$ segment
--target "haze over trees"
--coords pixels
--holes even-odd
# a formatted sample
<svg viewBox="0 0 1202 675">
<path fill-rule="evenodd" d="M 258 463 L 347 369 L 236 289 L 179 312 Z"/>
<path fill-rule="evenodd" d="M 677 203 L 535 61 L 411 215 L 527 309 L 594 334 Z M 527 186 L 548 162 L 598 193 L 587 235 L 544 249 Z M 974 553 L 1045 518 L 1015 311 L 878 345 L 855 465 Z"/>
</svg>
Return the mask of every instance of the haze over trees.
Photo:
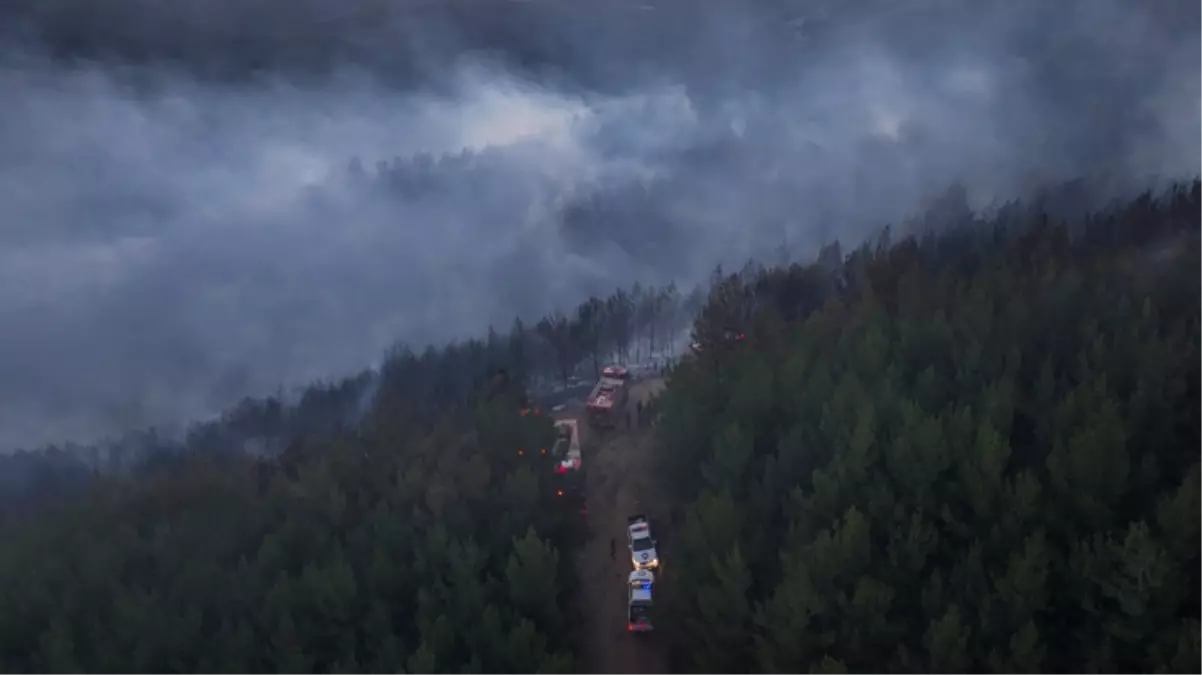
<svg viewBox="0 0 1202 675">
<path fill-rule="evenodd" d="M 528 322 L 635 281 L 687 290 L 719 263 L 733 269 L 749 258 L 775 263 L 778 245 L 807 260 L 824 242 L 856 242 L 960 181 L 973 209 L 1083 174 L 1097 204 L 1144 189 L 1154 176 L 1193 176 L 1198 144 L 1198 3 L 1133 0 L 908 0 L 704 2 L 693 0 L 214 0 L 174 3 L 133 0 L 10 0 L 0 4 L 0 87 L 13 101 L 0 128 L 0 197 L 7 215 L 0 236 L 1 297 L 0 452 L 68 441 L 84 442 L 154 425 L 161 431 L 213 416 L 239 398 L 353 373 L 400 339 L 420 347 L 506 328 L 516 314 Z M 356 157 L 362 181 L 346 180 Z"/>
<path fill-rule="evenodd" d="M 683 671 L 1197 671 L 1199 664 L 1199 263 L 1197 255 L 1202 188 L 1197 181 L 1078 220 L 1050 220 L 1042 208 L 1012 203 L 988 220 L 970 218 L 942 231 L 897 232 L 844 254 L 832 245 L 813 263 L 718 273 L 692 328 L 702 353 L 673 367 L 666 392 L 655 404 L 660 484 L 674 508 L 664 536 L 673 571 L 656 614 Z M 512 333 L 418 354 L 400 349 L 384 363 L 372 398 L 354 418 L 367 379 L 311 389 L 297 405 L 249 401 L 188 444 L 126 477 L 93 477 L 76 497 L 9 513 L 0 558 L 0 666 L 7 671 L 213 671 L 560 672 L 579 667 L 572 655 L 576 578 L 568 561 L 576 540 L 575 512 L 557 503 L 547 457 L 514 449 L 544 445 L 552 433 L 545 416 L 523 415 L 525 382 L 563 379 L 554 341 L 518 324 Z M 542 323 L 562 332 L 572 371 L 591 375 L 593 360 L 652 346 L 652 324 L 671 327 L 670 290 L 621 292 Z M 237 445 L 275 423 L 283 452 Z M 748 336 L 737 344 L 724 339 L 734 329 Z"/>
<path fill-rule="evenodd" d="M 589 670 L 587 584 L 573 563 L 590 531 L 552 469 L 550 407 L 584 395 L 608 362 L 664 374 L 667 387 L 611 438 L 648 449 L 647 495 L 666 568 L 657 588 L 654 635 L 680 672 L 1201 672 L 1200 342 L 1199 3 L 1132 0 L 765 0 L 743 4 L 684 0 L 204 0 L 11 0 L 0 4 L 0 90 L 10 94 L 0 134 L 0 611 L 0 672 L 565 672 Z"/>
<path fill-rule="evenodd" d="M 294 393 L 242 400 L 214 420 L 193 424 L 182 438 L 172 438 L 153 429 L 136 431 L 102 442 L 64 444 L 0 455 L 0 519 L 6 511 L 18 511 L 74 493 L 95 474 L 125 476 L 155 471 L 171 458 L 195 452 L 214 455 L 239 454 L 274 457 L 295 438 L 322 437 L 358 428 L 377 400 L 401 396 L 424 415 L 435 416 L 461 406 L 486 382 L 491 368 L 504 367 L 511 379 L 534 392 L 538 401 L 552 404 L 589 386 L 599 364 L 622 362 L 660 366 L 678 358 L 687 349 L 691 318 L 706 299 L 702 285 L 684 294 L 674 286 L 645 287 L 637 283 L 606 298 L 591 298 L 567 315 L 558 311 L 529 324 L 518 318 L 505 330 L 491 330 L 482 337 L 442 346 L 417 349 L 402 344 L 390 349 L 380 368 L 332 382 L 317 382 Z"/>
</svg>

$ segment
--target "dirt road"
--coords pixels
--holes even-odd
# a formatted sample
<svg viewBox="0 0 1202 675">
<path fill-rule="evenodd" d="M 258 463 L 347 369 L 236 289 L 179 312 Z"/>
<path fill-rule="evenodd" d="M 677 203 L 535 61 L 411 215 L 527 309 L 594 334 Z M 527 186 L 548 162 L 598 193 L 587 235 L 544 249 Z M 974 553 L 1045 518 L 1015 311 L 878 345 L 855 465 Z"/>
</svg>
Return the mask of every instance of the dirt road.
<svg viewBox="0 0 1202 675">
<path fill-rule="evenodd" d="M 588 429 L 584 429 L 585 493 L 590 531 L 588 540 L 578 554 L 577 563 L 582 586 L 584 642 L 580 655 L 583 673 L 667 673 L 666 651 L 655 633 L 634 635 L 626 631 L 626 579 L 632 569 L 625 541 L 626 517 L 637 512 L 645 512 L 655 524 L 655 507 L 648 500 L 650 490 L 644 469 L 650 468 L 651 437 L 649 432 L 619 428 L 599 437 Z M 663 379 L 655 378 L 638 382 L 632 388 L 628 406 L 633 419 L 636 404 L 663 388 Z"/>
</svg>

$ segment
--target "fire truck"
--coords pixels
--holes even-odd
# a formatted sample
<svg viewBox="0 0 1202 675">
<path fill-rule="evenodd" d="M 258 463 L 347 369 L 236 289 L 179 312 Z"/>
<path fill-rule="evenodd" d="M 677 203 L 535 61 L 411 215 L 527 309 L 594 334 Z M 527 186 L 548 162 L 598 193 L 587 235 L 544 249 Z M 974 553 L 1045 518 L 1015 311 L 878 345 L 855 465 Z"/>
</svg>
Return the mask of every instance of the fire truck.
<svg viewBox="0 0 1202 675">
<path fill-rule="evenodd" d="M 628 396 L 629 371 L 623 366 L 607 366 L 602 372 L 601 376 L 587 400 L 588 421 L 591 427 L 606 429 L 616 427 L 624 412 Z"/>
</svg>

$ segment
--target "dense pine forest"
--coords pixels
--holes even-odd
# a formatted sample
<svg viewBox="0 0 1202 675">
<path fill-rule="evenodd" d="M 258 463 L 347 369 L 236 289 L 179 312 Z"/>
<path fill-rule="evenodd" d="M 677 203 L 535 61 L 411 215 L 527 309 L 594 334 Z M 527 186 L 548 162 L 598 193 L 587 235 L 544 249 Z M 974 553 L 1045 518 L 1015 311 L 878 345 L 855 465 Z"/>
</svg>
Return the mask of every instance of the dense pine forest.
<svg viewBox="0 0 1202 675">
<path fill-rule="evenodd" d="M 766 271 L 751 278 L 727 277 L 716 286 L 695 328 L 701 335 L 738 327 L 749 336 L 735 351 L 708 354 L 674 374 L 662 406 L 662 483 L 679 501 L 669 605 L 682 668 L 713 672 L 1046 672 L 1193 672 L 1199 670 L 1199 185 L 1156 200 L 1146 197 L 1079 223 L 1008 214 L 945 234 L 861 247 L 841 267 L 842 292 L 821 292 L 833 279 L 811 266 Z"/>
<path fill-rule="evenodd" d="M 416 408 L 386 396 L 357 433 L 295 443 L 269 462 L 247 456 L 194 454 L 139 479 L 95 484 L 84 499 L 48 509 L 4 532 L 0 666 L 4 671 L 225 672 L 567 672 L 573 667 L 562 616 L 573 573 L 554 542 L 570 542 L 569 520 L 576 514 L 556 504 L 549 458 L 537 453 L 518 456 L 514 448 L 547 446 L 553 431 L 546 416 L 520 415 L 521 393 L 501 383 L 468 407 L 422 418 Z"/>
<path fill-rule="evenodd" d="M 656 480 L 672 516 L 661 534 L 672 569 L 656 614 L 679 670 L 711 672 L 982 671 L 1199 672 L 1199 445 L 1199 220 L 1202 186 L 1196 181 L 1081 217 L 1057 218 L 1042 204 L 1009 204 L 988 217 L 932 212 L 847 253 L 832 242 L 814 262 L 715 273 L 708 292 L 636 288 L 476 340 L 421 352 L 398 346 L 379 370 L 289 396 L 249 400 L 177 441 L 146 432 L 119 443 L 23 453 L 0 464 L 5 519 L 0 525 L 0 671 L 563 672 L 580 669 L 577 594 L 581 583 L 571 563 L 580 515 L 558 499 L 546 455 L 516 449 L 546 447 L 554 434 L 546 414 L 526 414 L 542 391 L 562 391 L 608 362 L 671 361 L 666 391 L 655 404 Z M 675 361 L 689 325 L 701 353 Z"/>
</svg>

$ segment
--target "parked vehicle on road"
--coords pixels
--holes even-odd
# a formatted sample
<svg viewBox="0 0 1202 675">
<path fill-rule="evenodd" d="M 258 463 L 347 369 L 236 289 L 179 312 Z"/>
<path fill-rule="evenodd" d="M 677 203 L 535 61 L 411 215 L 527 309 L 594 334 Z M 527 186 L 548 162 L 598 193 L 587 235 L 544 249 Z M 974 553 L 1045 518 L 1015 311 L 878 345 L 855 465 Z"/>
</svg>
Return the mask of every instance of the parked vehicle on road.
<svg viewBox="0 0 1202 675">
<path fill-rule="evenodd" d="M 631 632 L 647 632 L 654 629 L 650 617 L 650 611 L 653 604 L 654 575 L 651 571 L 641 569 L 632 571 L 628 578 L 628 622 L 627 629 Z"/>
<path fill-rule="evenodd" d="M 601 376 L 588 398 L 586 407 L 590 426 L 600 429 L 615 428 L 624 413 L 628 396 L 629 370 L 620 366 L 607 366 L 602 372 Z"/>
<path fill-rule="evenodd" d="M 656 541 L 652 536 L 648 520 L 643 514 L 637 514 L 628 518 L 627 532 L 628 536 L 628 547 L 630 551 L 633 566 L 637 570 L 657 569 L 661 566 L 656 547 Z"/>
</svg>

